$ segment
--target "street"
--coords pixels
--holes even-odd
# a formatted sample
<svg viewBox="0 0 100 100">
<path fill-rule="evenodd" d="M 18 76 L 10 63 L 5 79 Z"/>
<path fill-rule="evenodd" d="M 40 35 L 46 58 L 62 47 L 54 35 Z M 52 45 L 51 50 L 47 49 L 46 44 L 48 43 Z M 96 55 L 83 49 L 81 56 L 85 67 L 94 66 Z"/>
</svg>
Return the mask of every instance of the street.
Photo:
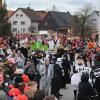
<svg viewBox="0 0 100 100">
<path fill-rule="evenodd" d="M 84 1 L 78 0 L 43 0 L 0 0 L 0 100 L 77 100 L 100 100 L 100 0 L 82 0 Z"/>
<path fill-rule="evenodd" d="M 73 91 L 72 86 L 69 84 L 67 84 L 66 87 L 66 89 L 62 89 L 61 92 L 63 95 L 62 99 L 60 100 L 74 100 Z"/>
</svg>

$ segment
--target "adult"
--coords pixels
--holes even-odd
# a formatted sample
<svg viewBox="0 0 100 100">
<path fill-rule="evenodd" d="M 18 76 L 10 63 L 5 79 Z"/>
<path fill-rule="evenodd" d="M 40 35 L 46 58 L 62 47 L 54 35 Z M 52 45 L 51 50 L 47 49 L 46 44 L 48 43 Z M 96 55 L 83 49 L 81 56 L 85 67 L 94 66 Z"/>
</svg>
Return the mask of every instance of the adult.
<svg viewBox="0 0 100 100">
<path fill-rule="evenodd" d="M 67 55 L 64 55 L 63 57 L 62 64 L 61 64 L 64 71 L 64 76 L 62 77 L 63 81 L 62 87 L 65 88 L 66 87 L 66 83 L 70 83 L 70 70 L 71 72 L 70 61 L 69 63 Z"/>
<path fill-rule="evenodd" d="M 77 100 L 91 100 L 91 96 L 93 95 L 93 88 L 89 82 L 89 75 L 87 73 L 83 73 L 81 77 L 81 83 L 80 81 L 79 85 L 78 89 L 79 87 L 79 91 L 78 95 Z"/>
<path fill-rule="evenodd" d="M 64 74 L 64 70 L 62 70 L 61 63 L 62 63 L 61 58 L 58 58 L 56 64 L 55 63 L 53 68 L 54 72 L 52 82 L 52 86 L 51 93 L 57 97 L 58 98 L 59 96 L 63 96 L 59 93 L 60 91 L 60 90 L 62 87 L 62 77 Z"/>
<path fill-rule="evenodd" d="M 22 54 L 20 50 L 17 50 L 17 52 L 15 56 L 16 64 L 18 68 L 23 68 L 25 63 L 25 58 L 23 54 Z"/>
<path fill-rule="evenodd" d="M 41 76 L 40 83 L 40 89 L 43 89 L 45 91 L 45 95 L 50 95 L 51 91 L 51 82 L 53 75 L 53 69 L 51 65 L 49 63 L 49 59 L 47 58 L 45 59 L 44 60 L 44 64 L 42 65 L 40 65 L 40 67 L 39 71 Z"/>
<path fill-rule="evenodd" d="M 98 95 L 98 100 L 100 100 L 100 76 L 96 78 L 95 85 Z"/>
<path fill-rule="evenodd" d="M 54 46 L 55 46 L 54 42 L 51 38 L 48 42 L 49 48 L 49 50 L 52 50 L 50 51 L 54 50 Z"/>
</svg>

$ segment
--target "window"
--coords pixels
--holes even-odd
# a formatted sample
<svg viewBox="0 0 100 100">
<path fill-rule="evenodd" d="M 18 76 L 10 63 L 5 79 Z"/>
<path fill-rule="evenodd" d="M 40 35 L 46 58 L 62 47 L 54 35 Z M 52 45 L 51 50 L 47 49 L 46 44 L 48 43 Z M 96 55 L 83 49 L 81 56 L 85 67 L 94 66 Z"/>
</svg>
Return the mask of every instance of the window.
<svg viewBox="0 0 100 100">
<path fill-rule="evenodd" d="M 13 28 L 12 32 L 13 30 L 13 32 L 17 32 L 17 28 Z"/>
<path fill-rule="evenodd" d="M 49 23 L 45 22 L 45 26 L 49 25 L 47 24 Z"/>
<path fill-rule="evenodd" d="M 92 18 L 91 21 L 96 21 L 96 18 Z"/>
<path fill-rule="evenodd" d="M 20 17 L 22 18 L 23 16 L 21 13 Z"/>
<path fill-rule="evenodd" d="M 27 30 L 23 28 L 23 32 L 25 32 Z"/>
<path fill-rule="evenodd" d="M 17 25 L 17 21 L 13 21 L 13 25 Z"/>
<path fill-rule="evenodd" d="M 23 21 L 22 20 L 21 25 L 25 25 L 26 23 L 27 22 Z"/>
<path fill-rule="evenodd" d="M 23 29 L 21 27 L 21 32 L 23 32 Z"/>
<path fill-rule="evenodd" d="M 19 17 L 19 14 L 16 14 L 16 17 Z"/>
</svg>

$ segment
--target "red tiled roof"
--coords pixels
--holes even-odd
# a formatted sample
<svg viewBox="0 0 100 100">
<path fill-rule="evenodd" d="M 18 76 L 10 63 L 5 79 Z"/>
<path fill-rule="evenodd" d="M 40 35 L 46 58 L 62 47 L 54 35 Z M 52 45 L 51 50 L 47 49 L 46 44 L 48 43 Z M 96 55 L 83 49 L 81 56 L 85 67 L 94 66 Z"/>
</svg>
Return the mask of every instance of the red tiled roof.
<svg viewBox="0 0 100 100">
<path fill-rule="evenodd" d="M 38 18 L 39 16 L 39 18 L 41 22 L 45 16 L 46 16 L 48 12 L 44 11 L 36 11 Z"/>
<path fill-rule="evenodd" d="M 8 9 L 7 14 L 6 16 L 9 17 L 15 12 L 13 11 L 9 10 Z"/>
<path fill-rule="evenodd" d="M 28 7 L 29 8 L 18 8 L 21 10 L 32 20 L 30 21 L 40 21 L 35 11 L 32 9 Z"/>
</svg>

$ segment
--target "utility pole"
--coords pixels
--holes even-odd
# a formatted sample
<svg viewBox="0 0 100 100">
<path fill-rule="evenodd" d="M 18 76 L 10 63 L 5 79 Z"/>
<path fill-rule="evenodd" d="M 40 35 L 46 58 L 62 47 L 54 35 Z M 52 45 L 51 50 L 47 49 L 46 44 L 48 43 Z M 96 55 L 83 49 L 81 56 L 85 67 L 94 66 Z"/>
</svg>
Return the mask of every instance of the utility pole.
<svg viewBox="0 0 100 100">
<path fill-rule="evenodd" d="M 52 7 L 52 11 L 56 11 L 56 5 L 53 5 Z"/>
</svg>

